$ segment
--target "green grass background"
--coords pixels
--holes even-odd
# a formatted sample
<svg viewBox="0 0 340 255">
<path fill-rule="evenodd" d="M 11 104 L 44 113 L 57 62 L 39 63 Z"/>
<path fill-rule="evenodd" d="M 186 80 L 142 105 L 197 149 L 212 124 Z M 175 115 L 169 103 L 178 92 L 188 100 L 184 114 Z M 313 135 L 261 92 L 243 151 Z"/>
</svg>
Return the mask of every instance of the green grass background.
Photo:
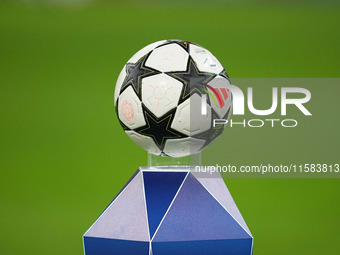
<svg viewBox="0 0 340 255">
<path fill-rule="evenodd" d="M 140 165 L 146 165 L 146 153 L 135 145 L 123 132 L 117 120 L 113 107 L 114 84 L 123 65 L 139 49 L 152 42 L 163 39 L 176 38 L 195 42 L 211 50 L 226 68 L 231 77 L 245 78 L 250 77 L 339 77 L 340 38 L 339 27 L 340 5 L 333 2 L 306 1 L 285 3 L 280 1 L 240 2 L 207 1 L 133 2 L 104 1 L 82 6 L 69 6 L 4 2 L 0 2 L 0 227 L 0 254 L 82 254 L 82 235 Z M 339 254 L 340 219 L 339 215 L 340 179 L 228 179 L 227 184 L 255 238 L 254 254 Z M 298 142 L 293 146 L 287 141 L 295 141 L 305 133 L 304 139 L 317 137 L 319 142 L 311 143 L 303 154 L 310 161 L 318 157 L 321 145 L 325 154 L 330 153 L 338 161 L 339 122 L 338 117 L 339 101 L 335 98 L 339 93 L 338 87 L 334 87 L 334 94 L 331 90 L 313 105 L 319 114 L 312 122 L 317 122 L 322 114 L 335 119 L 317 127 L 307 125 L 292 137 L 283 132 L 286 143 L 271 144 L 282 150 L 268 150 L 265 141 L 268 134 L 275 140 L 275 134 L 265 128 L 254 135 L 257 146 L 251 140 L 245 140 L 241 137 L 255 131 L 238 129 L 229 139 L 230 144 L 237 144 L 227 151 L 225 157 L 231 159 L 260 157 L 266 162 L 286 156 L 281 151 L 295 152 L 296 158 L 301 152 Z M 319 90 L 313 89 L 313 98 L 317 96 Z M 334 115 L 326 113 L 332 107 Z"/>
</svg>

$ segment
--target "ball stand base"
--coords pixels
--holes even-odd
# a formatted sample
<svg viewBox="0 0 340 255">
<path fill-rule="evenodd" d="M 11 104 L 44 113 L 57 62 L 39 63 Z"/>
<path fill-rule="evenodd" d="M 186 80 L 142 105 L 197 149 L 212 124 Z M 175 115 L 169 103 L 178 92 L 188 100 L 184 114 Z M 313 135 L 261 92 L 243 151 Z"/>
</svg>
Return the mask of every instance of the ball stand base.
<svg viewBox="0 0 340 255">
<path fill-rule="evenodd" d="M 220 175 L 207 175 L 195 174 L 190 167 L 143 167 L 138 169 L 129 181 L 106 209 L 83 236 L 85 255 L 192 255 L 252 255 L 253 238 L 249 230 Z"/>
</svg>

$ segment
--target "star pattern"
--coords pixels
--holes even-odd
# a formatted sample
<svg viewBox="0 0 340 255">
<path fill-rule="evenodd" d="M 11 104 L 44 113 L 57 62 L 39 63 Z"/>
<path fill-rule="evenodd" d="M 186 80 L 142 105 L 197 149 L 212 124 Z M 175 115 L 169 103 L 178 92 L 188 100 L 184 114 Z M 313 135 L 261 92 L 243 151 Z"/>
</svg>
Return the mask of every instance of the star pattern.
<svg viewBox="0 0 340 255">
<path fill-rule="evenodd" d="M 230 79 L 228 74 L 224 68 L 223 70 L 219 75 L 225 78 L 230 82 Z"/>
<path fill-rule="evenodd" d="M 181 103 L 186 100 L 189 96 L 195 93 L 202 95 L 205 88 L 205 84 L 212 80 L 216 75 L 212 73 L 200 72 L 198 69 L 196 64 L 190 56 L 188 62 L 188 63 L 186 71 L 178 72 L 167 72 L 167 74 L 183 83 L 182 95 L 180 99 L 179 103 Z"/>
<path fill-rule="evenodd" d="M 155 47 L 157 48 L 167 45 L 171 44 L 175 44 L 173 43 L 177 44 L 182 47 L 185 51 L 189 53 L 189 45 L 193 43 L 191 43 L 186 41 L 180 40 L 169 40 L 163 44 L 158 46 L 159 47 Z"/>
<path fill-rule="evenodd" d="M 135 64 L 133 63 L 128 63 L 126 66 L 126 77 L 124 81 L 121 90 L 121 94 L 128 86 L 132 86 L 138 97 L 141 99 L 141 92 L 142 78 L 161 73 L 161 72 L 158 71 L 152 68 L 148 67 L 145 66 L 145 63 L 150 53 L 140 58 Z"/>
<path fill-rule="evenodd" d="M 175 130 L 170 127 L 175 113 L 176 108 L 159 119 L 148 110 L 144 107 L 143 111 L 146 123 L 146 126 L 141 127 L 134 130 L 134 131 L 146 136 L 151 137 L 159 148 L 163 150 L 165 143 L 167 139 L 183 138 L 187 137 L 187 136 Z"/>
<path fill-rule="evenodd" d="M 133 129 L 131 129 L 126 126 L 120 121 L 123 128 L 125 130 L 132 130 L 142 135 L 152 138 L 155 143 L 160 150 L 162 155 L 169 156 L 163 151 L 167 140 L 172 139 L 186 138 L 188 136 L 171 128 L 171 125 L 175 116 L 176 108 L 163 115 L 162 117 L 158 118 L 142 103 L 143 113 L 146 125 Z M 183 85 L 178 105 L 182 103 L 192 95 L 196 93 L 201 96 L 207 93 L 206 85 L 217 76 L 217 74 L 206 72 L 201 72 L 198 68 L 195 62 L 189 54 L 189 57 L 186 70 L 184 71 L 168 72 L 164 73 L 180 81 Z M 130 63 L 126 64 L 126 77 L 121 87 L 120 94 L 126 89 L 131 86 L 140 100 L 142 100 L 142 79 L 146 77 L 162 73 L 162 72 L 146 66 L 145 64 L 152 51 L 151 52 L 143 56 L 135 63 Z M 193 137 L 200 139 L 205 140 L 205 144 L 200 148 L 202 149 L 209 145 L 212 142 L 224 131 L 224 125 L 218 125 L 214 128 L 212 121 L 219 118 L 216 112 L 212 109 L 212 114 L 211 127 L 210 129 Z M 171 44 L 176 44 L 180 46 L 189 53 L 190 43 L 185 41 L 175 40 L 169 40 L 156 48 Z M 219 75 L 229 80 L 230 80 L 227 73 L 224 69 Z M 210 99 L 207 95 L 207 102 L 210 106 Z M 231 113 L 228 111 L 225 117 L 226 117 Z"/>
</svg>

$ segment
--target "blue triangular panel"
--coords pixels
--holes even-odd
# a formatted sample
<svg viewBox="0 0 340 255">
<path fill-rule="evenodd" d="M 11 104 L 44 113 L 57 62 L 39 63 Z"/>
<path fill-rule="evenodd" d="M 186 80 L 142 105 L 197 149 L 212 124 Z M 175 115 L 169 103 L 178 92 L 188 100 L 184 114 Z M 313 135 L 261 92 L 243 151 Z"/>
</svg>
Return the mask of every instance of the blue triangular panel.
<svg viewBox="0 0 340 255">
<path fill-rule="evenodd" d="M 214 196 L 216 200 L 220 202 L 223 207 L 228 211 L 230 215 L 232 215 L 239 224 L 246 230 L 249 235 L 251 235 L 251 233 L 239 210 L 232 197 L 219 172 L 215 172 L 213 175 L 207 172 L 208 176 L 198 176 L 196 177 L 199 182 Z"/>
<path fill-rule="evenodd" d="M 153 242 L 205 240 L 241 239 L 247 239 L 252 238 L 204 187 L 190 174 L 186 179 L 177 196 L 160 227 L 153 240 Z"/>
<path fill-rule="evenodd" d="M 88 255 L 137 255 L 135 254 L 142 255 L 149 255 L 149 242 L 132 241 L 112 239 L 103 238 L 89 237 L 84 236 L 84 242 L 85 254 Z"/>
<path fill-rule="evenodd" d="M 159 254 L 166 255 L 225 255 L 251 255 L 252 247 L 252 238 L 246 239 L 230 239 L 220 240 L 198 241 L 170 242 L 156 242 L 152 244 L 153 248 L 153 254 L 155 255 Z"/>
<path fill-rule="evenodd" d="M 151 239 L 169 207 L 184 179 L 187 174 L 186 172 L 153 172 L 143 172 L 145 191 L 146 200 L 148 215 L 150 234 Z"/>
</svg>

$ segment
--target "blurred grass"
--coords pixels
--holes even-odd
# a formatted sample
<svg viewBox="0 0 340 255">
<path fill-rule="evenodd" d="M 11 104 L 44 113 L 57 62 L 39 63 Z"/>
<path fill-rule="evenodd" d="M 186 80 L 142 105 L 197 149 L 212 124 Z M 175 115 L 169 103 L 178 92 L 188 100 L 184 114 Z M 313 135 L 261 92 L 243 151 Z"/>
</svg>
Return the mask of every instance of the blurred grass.
<svg viewBox="0 0 340 255">
<path fill-rule="evenodd" d="M 225 3 L 213 1 L 209 4 L 188 2 L 171 3 L 139 2 L 101 2 L 76 8 L 37 4 L 33 5 L 5 1 L 0 3 L 0 142 L 0 190 L 1 216 L 0 254 L 82 254 L 81 236 L 140 165 L 146 165 L 146 154 L 125 136 L 118 123 L 113 108 L 113 91 L 116 78 L 127 59 L 143 46 L 161 39 L 178 38 L 195 42 L 211 50 L 225 66 L 231 77 L 339 77 L 339 5 L 314 3 Z M 335 239 L 339 234 L 339 180 L 294 180 L 232 179 L 227 182 L 255 238 L 254 254 L 336 254 L 339 250 Z M 251 154 L 255 148 L 251 147 L 228 152 L 230 158 L 238 154 Z M 277 156 L 274 150 L 265 155 L 267 161 Z M 317 133 L 328 134 L 326 127 Z M 333 107 L 340 107 L 336 100 Z"/>
<path fill-rule="evenodd" d="M 250 114 L 249 109 L 245 108 L 246 116 L 232 116 L 233 121 L 238 122 L 251 119 L 294 119 L 298 121 L 298 126 L 294 128 L 282 128 L 279 122 L 275 122 L 275 129 L 267 121 L 262 128 L 243 127 L 240 125 L 228 126 L 220 138 L 204 151 L 203 160 L 206 165 L 217 165 L 222 166 L 230 164 L 238 167 L 242 166 L 281 165 L 327 164 L 331 165 L 339 162 L 339 148 L 340 138 L 339 131 L 340 121 L 338 117 L 339 106 L 337 102 L 337 98 L 340 92 L 340 79 L 303 79 L 299 78 L 291 79 L 282 78 L 276 79 L 243 79 L 232 79 L 233 84 L 237 85 L 245 92 L 249 86 L 254 88 L 254 106 L 258 109 L 268 109 L 272 101 L 271 93 L 272 87 L 298 87 L 307 88 L 312 93 L 312 99 L 304 105 L 313 115 L 305 117 L 296 106 L 287 106 L 287 116 L 280 116 L 280 97 L 277 111 L 269 116 L 257 116 Z M 226 179 L 227 184 L 239 208 L 247 222 L 255 238 L 254 254 L 339 254 L 339 248 L 336 244 L 340 233 L 339 206 L 340 193 L 339 189 L 340 179 Z M 320 177 L 320 174 L 309 173 L 304 175 L 296 173 L 290 176 Z M 282 178 L 290 175 L 277 173 L 270 177 Z M 223 177 L 228 178 L 236 175 L 224 173 Z M 339 173 L 334 173 L 327 176 L 340 177 Z M 302 95 L 288 95 L 292 98 L 297 98 Z M 249 177 L 253 174 L 242 174 Z M 263 178 L 269 178 L 267 173 Z"/>
</svg>

